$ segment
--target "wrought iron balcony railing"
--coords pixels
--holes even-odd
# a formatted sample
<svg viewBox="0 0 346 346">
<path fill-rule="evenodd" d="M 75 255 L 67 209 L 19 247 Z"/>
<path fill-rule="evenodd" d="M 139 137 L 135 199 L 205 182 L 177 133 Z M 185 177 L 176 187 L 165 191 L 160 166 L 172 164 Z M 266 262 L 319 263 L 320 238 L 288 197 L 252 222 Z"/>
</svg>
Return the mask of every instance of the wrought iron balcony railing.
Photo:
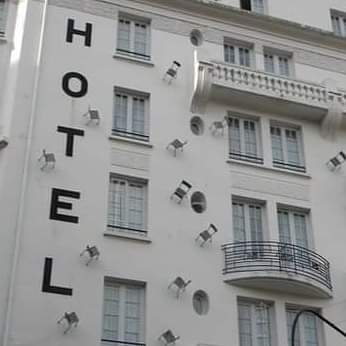
<svg viewBox="0 0 346 346">
<path fill-rule="evenodd" d="M 315 252 L 300 246 L 284 243 L 269 241 L 261 242 L 239 242 L 226 244 L 222 246 L 225 258 L 225 266 L 223 270 L 223 274 L 227 274 L 247 272 L 284 272 L 299 275 L 314 281 L 324 286 L 331 291 L 332 288 L 330 274 L 330 265 L 327 260 Z"/>
</svg>

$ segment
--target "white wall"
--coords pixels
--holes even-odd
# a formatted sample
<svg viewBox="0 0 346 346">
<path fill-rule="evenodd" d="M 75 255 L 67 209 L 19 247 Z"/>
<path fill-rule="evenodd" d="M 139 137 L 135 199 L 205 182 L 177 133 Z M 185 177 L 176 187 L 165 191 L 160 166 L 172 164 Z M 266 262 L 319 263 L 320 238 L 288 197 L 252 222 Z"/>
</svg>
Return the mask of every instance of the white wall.
<svg viewBox="0 0 346 346">
<path fill-rule="evenodd" d="M 278 345 L 287 346 L 287 337 L 284 304 L 289 303 L 323 308 L 325 315 L 346 329 L 344 315 L 346 274 L 344 265 L 345 177 L 344 172 L 330 173 L 324 163 L 346 145 L 345 136 L 340 132 L 335 143 L 322 139 L 317 124 L 300 121 L 293 121 L 303 127 L 308 176 L 291 175 L 270 170 L 227 163 L 227 136 L 215 139 L 207 129 L 213 121 L 222 119 L 230 107 L 220 104 L 209 104 L 206 115 L 201 116 L 205 123 L 205 134 L 199 137 L 193 135 L 188 126 L 192 115 L 189 110 L 193 76 L 193 49 L 187 36 L 156 30 L 152 30 L 152 67 L 113 58 L 117 21 L 50 5 L 42 65 L 42 71 L 30 159 L 23 228 L 9 345 L 23 346 L 98 345 L 101 337 L 103 281 L 105 276 L 146 282 L 146 343 L 151 346 L 158 345 L 157 336 L 169 327 L 181 336 L 181 345 L 195 345 L 200 342 L 215 345 L 238 345 L 238 331 L 236 301 L 238 296 L 271 300 L 275 304 Z M 221 245 L 232 240 L 231 194 L 267 200 L 268 232 L 273 238 L 277 237 L 275 206 L 278 202 L 311 209 L 313 234 L 316 251 L 331 262 L 334 299 L 323 300 L 241 288 L 225 284 L 221 273 L 223 266 Z M 103 236 L 106 228 L 108 181 L 110 172 L 147 178 L 149 182 L 148 225 L 150 244 Z M 109 139 L 112 123 L 112 98 L 114 85 L 150 93 L 150 148 Z M 81 199 L 73 201 L 73 214 L 81 217 L 78 225 L 49 219 L 51 191 L 55 187 L 81 192 Z M 170 195 L 182 179 L 188 180 L 198 190 L 206 193 L 208 208 L 204 214 L 195 214 L 186 200 L 180 206 L 169 200 Z M 89 92 L 83 99 L 71 99 L 61 89 L 61 77 L 70 70 L 82 73 L 89 80 Z M 272 181 L 273 186 L 282 184 L 303 190 L 301 199 L 291 197 L 289 189 L 283 195 L 273 189 L 267 192 L 236 187 L 236 174 L 248 175 L 251 182 Z M 72 298 L 41 292 L 44 257 L 54 257 L 53 283 L 75 289 Z M 74 18 L 76 27 L 83 28 L 85 21 L 93 24 L 92 47 L 84 47 L 83 39 L 75 36 L 72 44 L 65 42 L 67 18 Z M 73 158 L 65 157 L 66 136 L 55 131 L 58 125 L 84 129 L 85 137 L 76 137 Z M 81 321 L 79 327 L 64 337 L 55 323 L 65 311 L 76 311 Z M 192 307 L 192 293 L 201 288 L 209 294 L 211 307 L 208 316 L 197 316 Z M 193 240 L 211 221 L 220 228 L 211 247 L 199 248 Z M 169 283 L 177 274 L 193 281 L 179 301 L 166 289 Z M 43 173 L 37 160 L 43 148 L 55 153 L 57 159 L 56 170 Z M 96 244 L 101 252 L 100 260 L 86 267 L 79 254 L 87 244 Z M 102 119 L 99 127 L 87 127 L 82 116 L 89 104 L 100 111 Z M 174 138 L 188 139 L 188 143 L 183 153 L 175 158 L 164 148 Z M 182 63 L 178 78 L 169 86 L 161 78 L 174 59 Z M 317 79 L 310 68 L 300 65 L 297 69 L 302 79 Z M 202 49 L 210 56 L 223 50 L 215 43 L 206 42 Z M 11 192 L 10 179 L 17 167 L 7 170 L 3 181 L 8 185 L 3 190 L 7 198 Z M 339 337 L 326 329 L 327 346 L 342 345 Z M 21 115 L 28 116 L 24 101 L 14 115 L 18 123 Z M 276 114 L 261 114 L 262 123 L 268 124 L 269 119 L 277 119 Z M 13 217 L 4 223 L 4 229 L 12 230 Z M 318 79 L 330 73 L 318 70 Z M 32 11 L 38 15 L 41 9 L 37 6 Z M 333 74 L 341 83 L 344 76 Z M 17 138 L 25 138 L 25 132 L 20 132 Z M 119 158 L 125 152 L 129 160 Z M 22 99 L 31 98 L 25 92 Z"/>
</svg>

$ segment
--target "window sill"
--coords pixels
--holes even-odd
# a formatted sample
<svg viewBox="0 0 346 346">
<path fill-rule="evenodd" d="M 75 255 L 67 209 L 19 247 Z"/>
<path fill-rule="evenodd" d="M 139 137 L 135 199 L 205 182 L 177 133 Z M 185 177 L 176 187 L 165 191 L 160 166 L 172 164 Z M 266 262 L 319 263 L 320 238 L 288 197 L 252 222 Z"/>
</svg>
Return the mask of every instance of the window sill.
<svg viewBox="0 0 346 346">
<path fill-rule="evenodd" d="M 109 230 L 108 230 L 104 232 L 104 236 L 107 236 L 119 238 L 130 240 L 138 241 L 146 243 L 150 243 L 153 241 L 146 235 L 135 234 L 135 232 L 127 231 L 121 231 L 112 229 L 111 231 Z"/>
<path fill-rule="evenodd" d="M 242 165 L 247 166 L 253 167 L 262 170 L 267 171 L 276 172 L 284 174 L 291 175 L 307 179 L 311 179 L 311 175 L 307 173 L 299 172 L 273 167 L 263 166 L 263 164 L 259 164 L 243 161 L 231 159 L 228 159 L 226 162 L 230 164 Z"/>
<path fill-rule="evenodd" d="M 118 53 L 114 53 L 113 56 L 113 58 L 122 60 L 126 60 L 127 61 L 141 64 L 146 65 L 150 67 L 154 67 L 154 63 L 150 60 L 146 60 L 129 56 L 120 54 Z"/>
<path fill-rule="evenodd" d="M 110 135 L 109 138 L 110 140 L 119 141 L 131 144 L 143 146 L 150 148 L 153 148 L 153 146 L 151 143 L 138 140 L 115 135 Z"/>
</svg>

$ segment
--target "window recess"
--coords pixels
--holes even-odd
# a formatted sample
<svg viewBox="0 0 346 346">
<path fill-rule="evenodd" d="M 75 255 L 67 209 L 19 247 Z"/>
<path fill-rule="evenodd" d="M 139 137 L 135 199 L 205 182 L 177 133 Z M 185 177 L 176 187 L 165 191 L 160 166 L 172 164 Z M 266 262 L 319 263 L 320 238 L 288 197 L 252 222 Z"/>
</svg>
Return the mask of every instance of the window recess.
<svg viewBox="0 0 346 346">
<path fill-rule="evenodd" d="M 131 178 L 123 177 L 111 174 L 110 178 L 108 206 L 108 231 L 122 231 L 133 232 L 137 234 L 147 235 L 146 224 L 147 198 L 147 183 L 144 181 Z"/>
<path fill-rule="evenodd" d="M 260 148 L 259 127 L 258 121 L 254 119 L 243 118 L 234 116 L 230 113 L 227 119 L 229 131 L 229 155 L 231 159 L 263 164 L 263 159 Z"/>
<path fill-rule="evenodd" d="M 116 51 L 118 54 L 125 55 L 139 59 L 146 60 L 150 60 L 150 20 L 136 18 L 128 15 L 120 15 L 118 21 L 117 47 Z"/>
<path fill-rule="evenodd" d="M 279 168 L 300 172 L 306 172 L 302 144 L 302 139 L 301 130 L 297 128 L 289 127 L 273 124 L 271 124 L 270 129 L 271 134 L 272 152 L 273 166 Z"/>
<path fill-rule="evenodd" d="M 115 135 L 134 139 L 147 142 L 149 141 L 148 129 L 149 125 L 149 96 L 150 95 L 129 90 L 125 90 L 118 88 L 114 88 L 114 107 L 112 135 Z"/>
<path fill-rule="evenodd" d="M 144 339 L 144 322 L 145 310 L 145 286 L 129 283 L 119 282 L 112 279 L 106 279 L 104 286 L 103 313 L 102 335 L 101 346 L 129 345 L 145 346 Z"/>
</svg>

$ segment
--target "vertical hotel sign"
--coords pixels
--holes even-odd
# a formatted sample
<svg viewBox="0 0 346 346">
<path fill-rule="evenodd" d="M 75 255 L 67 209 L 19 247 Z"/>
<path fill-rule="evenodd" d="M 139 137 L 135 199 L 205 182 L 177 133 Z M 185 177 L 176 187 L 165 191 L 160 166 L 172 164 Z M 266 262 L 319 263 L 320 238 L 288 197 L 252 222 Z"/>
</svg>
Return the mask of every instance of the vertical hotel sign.
<svg viewBox="0 0 346 346">
<path fill-rule="evenodd" d="M 64 214 L 63 210 L 73 210 L 73 200 L 77 200 L 81 198 L 81 194 L 79 191 L 67 190 L 53 187 L 51 191 L 51 197 L 49 219 L 64 222 L 79 224 L 79 217 L 76 215 L 70 215 Z M 70 71 L 63 74 L 61 86 L 65 94 L 73 98 L 82 98 L 88 93 L 88 79 L 80 73 L 75 71 Z M 44 261 L 44 267 L 42 285 L 42 292 L 71 296 L 73 295 L 73 288 L 53 285 L 51 280 L 53 269 L 53 258 L 47 256 Z M 67 22 L 66 42 L 73 43 L 74 35 L 79 35 L 84 37 L 84 45 L 87 47 L 91 47 L 92 41 L 92 23 L 86 23 L 84 30 L 75 29 L 74 20 L 69 18 Z M 76 136 L 83 137 L 84 135 L 84 131 L 80 129 L 59 125 L 57 128 L 57 133 L 65 135 L 66 140 L 65 151 L 65 156 L 72 157 L 75 155 L 75 151 L 74 140 Z M 72 90 L 70 86 L 71 80 L 77 80 L 79 83 L 77 90 Z M 66 202 L 66 198 L 70 199 L 70 202 Z M 64 201 L 60 199 L 64 197 Z"/>
</svg>

